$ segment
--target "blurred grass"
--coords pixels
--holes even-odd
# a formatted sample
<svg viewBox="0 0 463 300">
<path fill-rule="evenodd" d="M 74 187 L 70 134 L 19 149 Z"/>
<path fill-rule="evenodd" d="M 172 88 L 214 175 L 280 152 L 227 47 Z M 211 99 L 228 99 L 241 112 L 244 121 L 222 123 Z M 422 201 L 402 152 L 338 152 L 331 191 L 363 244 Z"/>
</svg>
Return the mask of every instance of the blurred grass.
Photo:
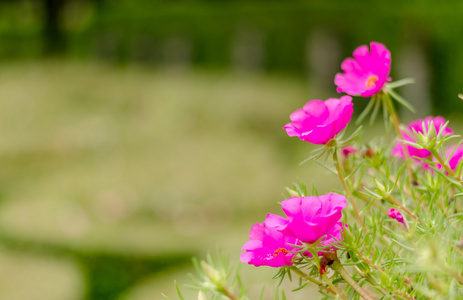
<svg viewBox="0 0 463 300">
<path fill-rule="evenodd" d="M 7 299 L 35 300 L 40 299 L 60 299 L 77 300 L 82 299 L 85 291 L 85 286 L 81 276 L 79 268 L 72 262 L 47 256 L 38 257 L 10 251 L 2 248 L 0 251 L 0 299 Z"/>
<path fill-rule="evenodd" d="M 204 255 L 206 251 L 221 248 L 237 259 L 251 225 L 264 219 L 267 212 L 280 213 L 277 203 L 283 199 L 284 188 L 299 178 L 309 184 L 313 181 L 321 193 L 333 186 L 322 168 L 299 167 L 298 163 L 307 156 L 312 147 L 287 137 L 281 127 L 289 121 L 289 114 L 309 100 L 305 82 L 289 77 L 222 73 L 218 72 L 165 70 L 152 71 L 136 67 L 121 68 L 65 61 L 5 64 L 0 70 L 0 147 L 0 234 L 14 240 L 15 245 L 23 243 L 22 252 L 29 243 L 46 245 L 44 252 L 55 247 L 76 255 L 85 255 L 84 263 L 95 265 L 93 253 L 107 253 L 100 257 L 121 257 L 128 261 L 143 257 L 183 256 Z M 161 291 L 159 285 L 152 297 L 157 297 Z M 46 299 L 69 299 L 50 296 Z M 88 300 L 97 298 L 87 293 Z M 313 95 L 324 91 L 310 91 Z M 75 280 L 76 287 L 83 281 Z"/>
</svg>

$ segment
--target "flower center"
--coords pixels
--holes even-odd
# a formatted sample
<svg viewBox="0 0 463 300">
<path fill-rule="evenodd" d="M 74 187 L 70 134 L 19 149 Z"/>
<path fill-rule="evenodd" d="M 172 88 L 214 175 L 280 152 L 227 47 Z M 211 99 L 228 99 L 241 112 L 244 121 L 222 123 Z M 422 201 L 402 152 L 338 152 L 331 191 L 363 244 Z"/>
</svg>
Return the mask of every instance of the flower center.
<svg viewBox="0 0 463 300">
<path fill-rule="evenodd" d="M 367 89 L 374 88 L 376 85 L 376 81 L 377 83 L 378 77 L 375 75 L 370 75 L 367 79 L 365 85 Z"/>
<path fill-rule="evenodd" d="M 288 253 L 287 249 L 283 248 L 277 248 L 279 249 L 275 250 L 273 256 L 275 257 L 279 255 L 281 253 L 287 254 Z"/>
</svg>

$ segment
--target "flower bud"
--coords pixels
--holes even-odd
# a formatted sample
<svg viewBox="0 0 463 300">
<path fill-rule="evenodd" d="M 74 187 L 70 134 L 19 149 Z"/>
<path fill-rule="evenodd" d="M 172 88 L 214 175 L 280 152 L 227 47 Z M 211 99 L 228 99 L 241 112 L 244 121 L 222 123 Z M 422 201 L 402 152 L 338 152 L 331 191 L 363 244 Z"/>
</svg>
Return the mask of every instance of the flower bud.
<svg viewBox="0 0 463 300">
<path fill-rule="evenodd" d="M 388 215 L 388 217 L 396 220 L 400 223 L 406 227 L 406 224 L 403 215 L 397 210 L 393 208 L 390 208 L 387 215 Z"/>
<path fill-rule="evenodd" d="M 349 228 L 350 227 L 345 226 L 345 228 L 343 230 L 343 238 L 345 242 L 345 243 L 350 244 L 354 241 L 354 237 L 352 233 Z"/>
<path fill-rule="evenodd" d="M 344 147 L 341 150 L 342 155 L 346 158 L 350 155 L 355 153 L 357 150 L 357 149 L 349 145 Z"/>
<path fill-rule="evenodd" d="M 286 186 L 286 190 L 290 197 L 298 197 L 300 196 L 299 193 L 294 190 L 287 187 Z"/>
<path fill-rule="evenodd" d="M 385 198 L 387 198 L 389 193 L 386 187 L 376 179 L 375 178 L 376 186 L 376 190 L 379 195 Z"/>
<path fill-rule="evenodd" d="M 389 286 L 390 284 L 390 279 L 389 277 L 383 270 L 379 269 L 377 270 L 381 281 L 384 285 Z"/>
<path fill-rule="evenodd" d="M 426 133 L 427 138 L 430 142 L 431 141 L 437 137 L 437 134 L 436 129 L 433 122 L 431 121 L 429 125 L 429 127 Z"/>
<path fill-rule="evenodd" d="M 364 158 L 365 156 L 369 158 L 370 158 L 374 157 L 375 153 L 375 151 L 373 149 L 369 148 L 367 148 L 364 153 Z"/>
<path fill-rule="evenodd" d="M 211 282 L 218 286 L 222 285 L 223 281 L 222 277 L 219 272 L 210 265 L 204 261 L 201 261 L 200 265 L 205 275 L 208 277 Z"/>
</svg>

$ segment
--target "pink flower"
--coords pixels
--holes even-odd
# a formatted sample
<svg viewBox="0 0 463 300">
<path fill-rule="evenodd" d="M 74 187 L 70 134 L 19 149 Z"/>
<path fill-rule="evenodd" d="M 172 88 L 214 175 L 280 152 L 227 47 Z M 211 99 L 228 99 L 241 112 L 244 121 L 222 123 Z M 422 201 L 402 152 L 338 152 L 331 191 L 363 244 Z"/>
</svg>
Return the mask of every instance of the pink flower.
<svg viewBox="0 0 463 300">
<path fill-rule="evenodd" d="M 401 213 L 397 210 L 393 208 L 391 208 L 388 213 L 388 217 L 389 217 L 396 220 L 406 226 L 405 223 L 404 219 Z"/>
<path fill-rule="evenodd" d="M 337 134 L 347 126 L 351 119 L 353 112 L 353 107 L 352 98 L 349 96 L 343 96 L 339 99 L 330 98 L 325 101 L 319 100 L 313 100 L 306 103 L 303 109 L 299 109 L 290 115 L 291 123 L 287 124 L 282 128 L 286 130 L 289 136 L 297 136 L 302 140 L 315 144 L 325 144 L 333 138 Z"/>
<path fill-rule="evenodd" d="M 355 153 L 357 150 L 357 149 L 349 145 L 341 149 L 341 153 L 342 153 L 344 157 L 348 157 L 351 154 Z"/>
<path fill-rule="evenodd" d="M 343 61 L 340 68 L 345 72 L 336 74 L 334 81 L 337 86 L 337 92 L 339 93 L 344 92 L 353 96 L 359 95 L 365 97 L 369 97 L 380 91 L 386 82 L 391 80 L 389 76 L 391 65 L 391 55 L 388 49 L 383 44 L 376 42 L 370 42 L 370 52 L 367 45 L 360 46 L 354 50 L 353 55 L 354 58 L 348 58 Z"/>
<path fill-rule="evenodd" d="M 433 122 L 435 129 L 436 133 L 439 134 L 441 130 L 441 127 L 447 122 L 444 118 L 440 116 L 436 117 L 429 116 L 424 119 L 419 119 L 412 122 L 407 125 L 407 131 L 402 131 L 402 134 L 405 141 L 416 142 L 415 140 L 414 131 L 418 133 L 423 133 L 423 123 L 426 131 L 428 131 L 430 122 Z M 425 158 L 431 155 L 430 151 L 426 149 L 420 149 L 413 147 L 407 144 L 406 146 L 410 155 L 421 158 Z M 400 142 L 397 142 L 393 149 L 391 154 L 403 158 L 404 156 L 402 145 Z M 447 127 L 443 130 L 442 135 L 450 134 L 454 133 L 452 129 Z"/>
<path fill-rule="evenodd" d="M 273 215 L 268 220 L 271 225 L 285 233 L 296 238 L 302 242 L 309 243 L 313 243 L 325 235 L 328 237 L 323 240 L 322 245 L 328 245 L 333 241 L 331 237 L 339 238 L 342 225 L 338 222 L 342 215 L 342 211 L 347 205 L 345 196 L 331 193 L 327 195 L 306 197 L 293 197 L 283 201 L 281 205 L 288 219 Z"/>
<path fill-rule="evenodd" d="M 286 235 L 269 224 L 268 219 L 275 215 L 269 214 L 263 224 L 258 223 L 252 226 L 249 236 L 250 240 L 244 244 L 242 250 L 247 252 L 241 254 L 240 259 L 243 262 L 257 266 L 262 266 L 279 267 L 293 264 L 291 260 L 297 254 L 288 252 L 299 250 L 289 245 L 290 244 L 297 244 L 298 242 L 296 238 Z"/>
</svg>

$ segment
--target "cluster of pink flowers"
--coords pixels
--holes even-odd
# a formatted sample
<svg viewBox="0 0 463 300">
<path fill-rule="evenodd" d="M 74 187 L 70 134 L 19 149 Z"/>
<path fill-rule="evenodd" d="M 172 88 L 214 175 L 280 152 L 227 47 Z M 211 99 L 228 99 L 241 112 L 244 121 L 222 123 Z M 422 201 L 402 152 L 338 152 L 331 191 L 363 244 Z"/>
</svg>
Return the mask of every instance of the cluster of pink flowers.
<svg viewBox="0 0 463 300">
<path fill-rule="evenodd" d="M 296 136 L 305 141 L 315 144 L 326 144 L 345 128 L 350 121 L 353 113 L 353 105 L 351 96 L 342 96 L 338 99 L 332 98 L 325 101 L 319 100 L 312 100 L 306 103 L 304 107 L 295 111 L 290 116 L 291 122 L 283 127 L 289 136 Z M 369 50 L 367 45 L 363 45 L 354 50 L 353 57 L 345 59 L 341 65 L 341 69 L 345 72 L 336 74 L 334 81 L 337 87 L 337 92 L 343 92 L 353 96 L 371 97 L 382 90 L 386 82 L 390 81 L 391 59 L 390 51 L 381 43 L 371 42 Z M 441 131 L 443 135 L 454 133 L 449 127 L 442 128 L 446 121 L 443 117 L 437 117 L 429 117 L 411 122 L 402 133 L 404 140 L 410 142 L 415 142 L 414 132 L 423 133 L 423 128 L 428 131 L 431 121 L 437 134 Z M 421 158 L 430 158 L 431 154 L 429 150 L 406 145 L 409 155 L 419 162 Z M 458 147 L 450 160 L 451 169 L 455 170 L 463 157 L 463 147 Z M 404 157 L 402 143 L 398 141 L 392 151 L 393 156 Z M 452 154 L 454 146 L 446 151 L 447 157 Z M 443 168 L 438 163 L 437 168 Z"/>
<path fill-rule="evenodd" d="M 342 215 L 342 211 L 347 205 L 346 198 L 341 195 L 331 193 L 318 197 L 294 197 L 281 202 L 282 208 L 287 218 L 271 214 L 267 215 L 266 220 L 251 227 L 249 239 L 242 248 L 241 261 L 258 266 L 264 265 L 274 267 L 279 267 L 293 264 L 293 259 L 300 250 L 300 245 L 317 243 L 328 248 L 335 249 L 335 241 L 342 239 L 342 232 L 343 224 L 339 221 Z M 353 112 L 352 96 L 370 97 L 379 93 L 385 92 L 384 85 L 391 80 L 389 76 L 391 69 L 391 55 L 389 51 L 383 44 L 372 42 L 369 47 L 364 44 L 353 51 L 353 58 L 348 58 L 343 61 L 341 67 L 344 73 L 337 73 L 334 79 L 338 93 L 345 93 L 351 96 L 344 95 L 339 98 L 330 98 L 325 101 L 319 100 L 310 101 L 290 115 L 291 122 L 282 127 L 289 136 L 296 136 L 309 143 L 325 145 L 330 143 L 348 124 L 351 120 Z M 452 134 L 452 130 L 448 127 L 444 127 L 445 119 L 441 117 L 428 117 L 410 123 L 402 133 L 404 140 L 410 142 L 415 142 L 415 133 L 423 133 L 434 126 L 436 134 Z M 446 150 L 447 157 L 451 156 L 449 160 L 450 167 L 455 170 L 463 158 L 463 147 L 453 147 Z M 416 148 L 407 144 L 406 148 L 409 154 L 417 160 L 421 158 L 429 159 L 431 154 L 429 150 Z M 406 226 L 403 216 L 395 209 L 391 209 L 387 215 Z M 402 143 L 398 142 L 392 151 L 393 156 L 404 157 Z M 346 157 L 356 152 L 355 148 L 348 146 L 342 149 L 341 153 Z M 375 155 L 371 149 L 365 156 Z M 308 251 L 303 255 L 311 255 Z M 437 168 L 443 168 L 438 163 Z"/>
<path fill-rule="evenodd" d="M 298 250 L 295 246 L 305 243 L 311 244 L 318 241 L 322 246 L 333 247 L 334 241 L 342 239 L 341 233 L 343 226 L 339 221 L 342 215 L 342 211 L 347 205 L 346 198 L 341 195 L 331 193 L 318 197 L 295 197 L 285 200 L 281 204 L 287 218 L 269 214 L 264 222 L 255 224 L 251 229 L 248 242 L 242 247 L 241 261 L 258 266 L 263 265 L 277 267 L 293 264 L 292 260 Z M 358 47 L 353 54 L 354 58 L 348 58 L 342 63 L 341 67 L 344 72 L 336 75 L 335 80 L 338 92 L 344 92 L 350 95 L 325 100 L 314 100 L 307 102 L 302 109 L 298 109 L 290 115 L 291 122 L 283 127 L 289 136 L 296 136 L 304 141 L 315 144 L 327 144 L 343 130 L 351 120 L 353 109 L 352 96 L 360 95 L 364 97 L 369 97 L 381 91 L 385 83 L 390 80 L 389 76 L 391 59 L 389 50 L 381 43 L 371 42 L 370 51 L 366 45 Z M 354 152 L 354 148 L 345 148 L 345 155 Z"/>
<path fill-rule="evenodd" d="M 325 101 L 319 100 L 314 100 L 310 101 L 301 109 L 299 109 L 290 115 L 291 123 L 286 124 L 284 128 L 289 136 L 296 136 L 305 141 L 315 144 L 326 144 L 345 128 L 350 121 L 353 113 L 353 105 L 351 96 L 341 96 L 339 99 L 331 98 Z M 341 67 L 344 72 L 336 74 L 334 81 L 337 86 L 337 92 L 343 92 L 353 96 L 359 95 L 365 97 L 369 97 L 381 91 L 387 81 L 392 80 L 389 76 L 391 65 L 391 56 L 389 50 L 382 44 L 375 42 L 371 42 L 369 51 L 368 46 L 363 45 L 354 50 L 353 54 L 354 58 L 348 58 L 343 61 Z"/>
<path fill-rule="evenodd" d="M 347 205 L 346 198 L 342 195 L 331 193 L 318 197 L 314 196 L 308 197 L 294 197 L 284 200 L 281 204 L 283 210 L 287 217 L 285 218 L 277 215 L 269 214 L 263 224 L 258 223 L 252 226 L 249 236 L 249 241 L 241 248 L 246 252 L 241 254 L 240 261 L 257 266 L 264 265 L 274 267 L 279 267 L 293 264 L 292 260 L 298 250 L 294 245 L 301 245 L 301 243 L 313 243 L 321 239 L 320 245 L 329 247 L 335 243 L 335 240 L 341 240 L 342 223 L 339 221 L 342 215 L 342 211 Z"/>
</svg>

